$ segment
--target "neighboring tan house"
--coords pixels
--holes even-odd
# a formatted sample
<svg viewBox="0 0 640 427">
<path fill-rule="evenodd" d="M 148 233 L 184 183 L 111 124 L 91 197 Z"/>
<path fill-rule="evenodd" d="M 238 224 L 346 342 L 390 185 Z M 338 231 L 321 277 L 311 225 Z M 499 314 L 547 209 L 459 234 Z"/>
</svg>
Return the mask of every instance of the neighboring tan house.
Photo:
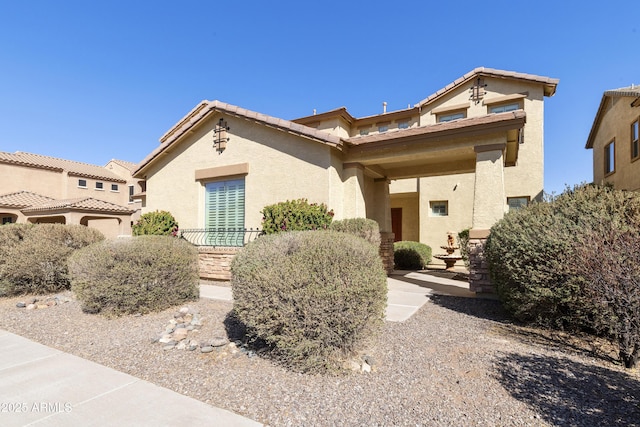
<svg viewBox="0 0 640 427">
<path fill-rule="evenodd" d="M 142 195 L 143 211 L 168 210 L 175 216 L 182 229 L 209 229 L 210 244 L 224 246 L 230 240 L 224 230 L 261 227 L 263 206 L 281 201 L 304 198 L 311 202 L 324 203 L 335 212 L 335 219 L 362 217 L 374 219 L 379 223 L 384 247 L 394 241 L 393 229 L 401 233 L 404 240 L 420 240 L 436 249 L 447 242 L 446 232 L 472 227 L 474 239 L 485 239 L 491 226 L 504 215 L 511 197 L 514 206 L 540 197 L 543 189 L 543 98 L 555 94 L 557 79 L 479 67 L 412 107 L 362 118 L 354 118 L 343 108 L 290 121 L 251 111 L 218 101 L 202 101 L 160 139 L 160 145 L 140 163 L 133 177 L 146 180 L 146 192 Z M 488 285 L 486 271 L 473 277 L 481 278 L 472 289 L 479 291 Z M 401 220 L 394 216 L 392 208 L 402 208 Z M 246 239 L 232 239 L 232 244 L 242 245 Z"/>
<path fill-rule="evenodd" d="M 636 191 L 640 190 L 640 128 L 640 87 L 633 85 L 629 87 L 605 91 L 602 98 L 591 128 L 585 149 L 593 149 L 593 182 L 597 184 L 612 184 L 616 189 Z"/>
<path fill-rule="evenodd" d="M 140 181 L 132 178 L 132 172 L 136 165 L 130 162 L 118 160 L 112 160 L 104 167 L 29 153 L 21 152 L 10 153 L 0 152 L 0 215 L 3 224 L 10 223 L 49 223 L 80 224 L 98 229 L 107 237 L 115 237 L 121 235 L 130 235 L 132 222 L 138 219 L 140 214 L 140 203 L 135 201 L 131 195 L 140 191 Z"/>
</svg>

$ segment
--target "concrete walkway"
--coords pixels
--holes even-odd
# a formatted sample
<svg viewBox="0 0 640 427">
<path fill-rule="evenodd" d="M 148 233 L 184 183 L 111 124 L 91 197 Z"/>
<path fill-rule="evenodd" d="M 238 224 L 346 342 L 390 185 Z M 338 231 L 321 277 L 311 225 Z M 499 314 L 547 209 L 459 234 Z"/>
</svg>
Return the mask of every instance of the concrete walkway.
<svg viewBox="0 0 640 427">
<path fill-rule="evenodd" d="M 388 302 L 385 317 L 387 321 L 400 322 L 407 320 L 425 304 L 433 294 L 475 298 L 479 296 L 469 290 L 467 282 L 451 279 L 456 274 L 437 270 L 424 272 L 402 271 L 394 271 L 388 278 Z M 232 292 L 229 286 L 213 285 L 202 282 L 200 286 L 200 297 L 219 300 L 232 301 Z"/>
<path fill-rule="evenodd" d="M 191 425 L 214 426 L 260 426 L 261 424 L 228 411 L 210 406 L 202 402 L 104 366 L 40 344 L 0 329 L 0 426 L 146 426 L 170 426 Z"/>
</svg>

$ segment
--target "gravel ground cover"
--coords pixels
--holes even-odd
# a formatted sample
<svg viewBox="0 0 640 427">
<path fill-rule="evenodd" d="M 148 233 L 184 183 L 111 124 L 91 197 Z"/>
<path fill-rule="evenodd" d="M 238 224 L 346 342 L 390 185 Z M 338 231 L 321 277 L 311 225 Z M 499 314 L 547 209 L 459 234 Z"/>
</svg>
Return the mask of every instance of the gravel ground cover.
<svg viewBox="0 0 640 427">
<path fill-rule="evenodd" d="M 321 376 L 293 373 L 259 356 L 250 357 L 245 353 L 225 350 L 208 353 L 182 350 L 164 350 L 162 344 L 154 343 L 179 307 L 153 314 L 109 319 L 99 315 L 84 314 L 70 292 L 59 295 L 72 300 L 56 306 L 34 310 L 16 307 L 25 297 L 0 299 L 0 327 L 38 342 L 116 369 L 205 402 L 243 415 L 272 426 L 640 426 L 640 371 L 626 370 L 614 360 L 615 350 L 598 340 L 569 337 L 514 325 L 507 322 L 497 301 L 436 296 L 408 321 L 401 323 L 387 322 L 380 338 L 368 354 L 374 359 L 373 372 L 338 376 Z M 196 334 L 201 339 L 226 335 L 225 320 L 232 307 L 232 303 L 202 299 L 188 305 L 201 314 L 203 325 Z"/>
</svg>

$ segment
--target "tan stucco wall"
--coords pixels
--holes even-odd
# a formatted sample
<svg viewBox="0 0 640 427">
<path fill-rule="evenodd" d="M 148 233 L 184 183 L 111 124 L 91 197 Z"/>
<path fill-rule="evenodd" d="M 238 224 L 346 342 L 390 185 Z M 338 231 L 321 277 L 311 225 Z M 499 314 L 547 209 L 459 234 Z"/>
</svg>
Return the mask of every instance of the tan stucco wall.
<svg viewBox="0 0 640 427">
<path fill-rule="evenodd" d="M 420 216 L 419 193 L 414 192 L 412 193 L 395 193 L 391 195 L 391 208 L 402 208 L 402 240 L 411 241 L 420 241 Z M 397 240 L 400 236 L 395 236 Z M 408 181 L 417 181 L 415 180 L 405 180 Z"/>
<path fill-rule="evenodd" d="M 610 183 L 617 189 L 640 191 L 640 161 L 631 159 L 631 123 L 640 117 L 640 108 L 630 106 L 634 98 L 628 97 L 611 97 L 597 130 L 593 145 L 593 181 L 599 184 Z M 604 153 L 604 147 L 614 139 L 615 172 L 605 176 Z"/>
<path fill-rule="evenodd" d="M 27 191 L 54 198 L 62 198 L 65 193 L 66 183 L 66 179 L 61 172 L 20 166 L 11 164 L 0 163 L 0 182 L 2 182 L 2 194 L 6 194 L 21 191 Z"/>
<path fill-rule="evenodd" d="M 336 218 L 341 218 L 343 213 L 337 210 L 330 203 L 343 198 L 340 174 L 341 170 L 336 169 L 337 162 L 328 146 L 241 119 L 225 116 L 230 128 L 227 148 L 219 154 L 213 146 L 213 126 L 220 116 L 214 115 L 206 120 L 171 151 L 165 155 L 147 171 L 147 199 L 143 212 L 158 210 L 168 210 L 175 216 L 181 228 L 204 228 L 205 210 L 205 191 L 204 182 L 194 180 L 196 170 L 248 163 L 249 171 L 245 178 L 245 226 L 249 228 L 260 227 L 262 218 L 260 211 L 267 205 L 287 200 L 306 198 L 313 203 L 325 203 L 336 212 Z"/>
</svg>

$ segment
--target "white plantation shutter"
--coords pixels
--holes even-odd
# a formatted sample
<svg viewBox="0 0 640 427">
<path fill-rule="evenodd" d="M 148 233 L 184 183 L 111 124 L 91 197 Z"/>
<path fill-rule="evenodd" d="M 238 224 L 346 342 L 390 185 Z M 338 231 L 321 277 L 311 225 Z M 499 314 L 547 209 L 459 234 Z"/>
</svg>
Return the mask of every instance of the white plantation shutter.
<svg viewBox="0 0 640 427">
<path fill-rule="evenodd" d="M 205 228 L 230 229 L 239 229 L 244 228 L 244 216 L 245 186 L 244 179 L 215 182 L 206 184 L 206 220 Z"/>
</svg>

